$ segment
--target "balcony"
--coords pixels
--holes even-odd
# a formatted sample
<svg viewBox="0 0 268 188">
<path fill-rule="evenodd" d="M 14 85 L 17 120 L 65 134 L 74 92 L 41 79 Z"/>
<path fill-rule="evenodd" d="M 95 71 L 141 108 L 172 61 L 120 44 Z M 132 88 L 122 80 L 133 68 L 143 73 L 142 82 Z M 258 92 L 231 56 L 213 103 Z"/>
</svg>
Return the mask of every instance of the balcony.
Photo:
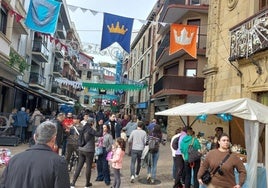
<svg viewBox="0 0 268 188">
<path fill-rule="evenodd" d="M 208 10 L 209 0 L 166 0 L 161 13 L 158 21 L 160 22 L 171 23 L 175 23 L 186 14 L 191 11 L 191 12 L 208 13 Z M 160 34 L 164 32 L 169 26 L 169 24 L 166 24 L 166 26 L 158 25 L 160 26 L 158 32 Z"/>
<path fill-rule="evenodd" d="M 53 68 L 53 75 L 55 75 L 59 77 L 62 77 L 63 71 L 62 67 L 60 66 L 62 65 L 55 64 Z"/>
<path fill-rule="evenodd" d="M 67 33 L 63 24 L 64 23 L 59 21 L 57 27 L 57 33 L 60 39 L 66 39 Z"/>
<path fill-rule="evenodd" d="M 19 21 L 15 20 L 16 16 L 12 16 L 14 17 L 13 26 L 13 28 L 19 32 L 19 33 L 24 35 L 28 35 L 28 29 L 23 21 Z M 16 1 L 16 10 L 18 13 L 19 14 L 23 17 L 26 17 L 26 12 L 23 6 L 22 1 Z"/>
<path fill-rule="evenodd" d="M 167 34 L 164 38 L 162 42 L 157 50 L 156 55 L 156 66 L 160 66 L 167 62 L 168 62 L 176 58 L 178 58 L 187 53 L 183 50 L 181 50 L 171 55 L 169 55 L 170 36 L 170 34 Z M 205 55 L 206 51 L 206 45 L 207 35 L 205 34 L 199 34 L 198 37 L 197 50 L 197 54 L 200 55 Z"/>
<path fill-rule="evenodd" d="M 64 54 L 63 51 L 64 50 L 58 50 L 56 47 L 55 50 L 55 54 L 56 58 L 61 59 L 65 56 L 62 55 Z"/>
<path fill-rule="evenodd" d="M 262 11 L 240 23 L 236 26 L 230 29 L 231 33 L 231 41 L 230 54 L 229 61 L 234 61 L 238 59 L 245 58 L 247 58 L 253 54 L 263 51 L 268 49 L 268 40 L 267 36 L 268 28 L 267 21 L 268 23 L 268 9 L 266 9 Z"/>
<path fill-rule="evenodd" d="M 52 86 L 51 94 L 54 95 L 52 94 L 56 95 L 55 94 L 59 96 L 63 93 L 61 93 L 61 88 L 58 86 Z"/>
<path fill-rule="evenodd" d="M 46 84 L 46 78 L 43 76 L 37 73 L 33 72 L 30 73 L 29 86 L 32 87 L 36 87 L 40 88 L 41 87 L 42 89 L 45 88 Z"/>
<path fill-rule="evenodd" d="M 43 62 L 47 63 L 48 61 L 49 52 L 45 45 L 42 41 L 36 40 L 33 41 L 32 55 L 35 59 L 35 60 L 39 62 Z"/>
<path fill-rule="evenodd" d="M 168 76 L 164 76 L 157 81 L 154 85 L 154 94 L 155 94 L 161 91 L 165 92 L 169 90 L 174 91 L 174 94 L 185 94 L 193 92 L 203 92 L 204 90 L 204 78 L 198 77 L 192 77 L 180 76 L 176 76 L 166 75 Z M 168 93 L 171 94 L 173 93 Z"/>
</svg>

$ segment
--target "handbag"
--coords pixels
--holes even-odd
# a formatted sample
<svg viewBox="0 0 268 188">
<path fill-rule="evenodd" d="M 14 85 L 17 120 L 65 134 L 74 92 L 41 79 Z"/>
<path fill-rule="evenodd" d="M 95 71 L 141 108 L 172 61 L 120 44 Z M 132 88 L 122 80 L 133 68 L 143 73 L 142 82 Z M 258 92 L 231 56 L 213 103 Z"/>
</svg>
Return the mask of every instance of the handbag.
<svg viewBox="0 0 268 188">
<path fill-rule="evenodd" d="M 103 147 L 96 147 L 95 150 L 95 155 L 98 156 L 103 154 Z"/>
<path fill-rule="evenodd" d="M 198 150 L 195 150 L 193 146 L 194 138 L 192 138 L 192 141 L 188 148 L 188 161 L 189 163 L 194 162 L 195 162 L 195 161 L 200 159 L 202 155 L 201 154 Z"/>
<path fill-rule="evenodd" d="M 111 158 L 112 160 L 113 155 L 113 151 L 112 151 L 108 152 L 108 153 L 106 157 L 106 159 L 108 162 Z"/>
<path fill-rule="evenodd" d="M 201 177 L 203 183 L 207 185 L 209 184 L 212 178 L 209 170 L 206 170 L 202 176 Z"/>
<path fill-rule="evenodd" d="M 208 170 L 207 169 L 201 177 L 202 182 L 207 185 L 209 184 L 212 178 L 212 176 L 213 176 L 217 173 L 224 162 L 226 162 L 230 155 L 230 154 L 231 153 L 227 154 L 220 164 L 212 173 L 211 175 L 211 172 Z"/>
</svg>

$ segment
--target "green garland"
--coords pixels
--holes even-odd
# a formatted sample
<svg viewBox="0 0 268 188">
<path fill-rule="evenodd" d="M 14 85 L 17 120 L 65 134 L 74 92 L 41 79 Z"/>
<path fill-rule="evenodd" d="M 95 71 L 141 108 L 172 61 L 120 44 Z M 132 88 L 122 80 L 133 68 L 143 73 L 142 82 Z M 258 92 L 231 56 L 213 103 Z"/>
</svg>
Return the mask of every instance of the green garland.
<svg viewBox="0 0 268 188">
<path fill-rule="evenodd" d="M 82 83 L 82 86 L 85 87 L 93 89 L 97 89 L 112 90 L 117 91 L 124 90 L 122 91 L 137 90 L 141 90 L 147 88 L 147 85 L 141 84 L 115 84 L 99 83 Z"/>
</svg>

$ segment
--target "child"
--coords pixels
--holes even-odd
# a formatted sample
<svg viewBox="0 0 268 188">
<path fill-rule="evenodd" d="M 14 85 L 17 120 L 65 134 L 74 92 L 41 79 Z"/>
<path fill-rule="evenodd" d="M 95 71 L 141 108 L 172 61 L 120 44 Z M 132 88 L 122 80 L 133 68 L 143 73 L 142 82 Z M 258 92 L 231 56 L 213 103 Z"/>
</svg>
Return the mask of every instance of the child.
<svg viewBox="0 0 268 188">
<path fill-rule="evenodd" d="M 122 129 L 121 132 L 120 138 L 121 137 L 126 143 L 127 139 L 126 130 Z"/>
<path fill-rule="evenodd" d="M 113 153 L 113 157 L 110 159 L 108 160 L 112 163 L 112 167 L 114 170 L 114 179 L 113 188 L 119 188 L 121 183 L 120 174 L 120 170 L 122 167 L 123 159 L 125 152 L 125 142 L 122 138 L 118 138 L 115 143 L 115 149 Z"/>
</svg>

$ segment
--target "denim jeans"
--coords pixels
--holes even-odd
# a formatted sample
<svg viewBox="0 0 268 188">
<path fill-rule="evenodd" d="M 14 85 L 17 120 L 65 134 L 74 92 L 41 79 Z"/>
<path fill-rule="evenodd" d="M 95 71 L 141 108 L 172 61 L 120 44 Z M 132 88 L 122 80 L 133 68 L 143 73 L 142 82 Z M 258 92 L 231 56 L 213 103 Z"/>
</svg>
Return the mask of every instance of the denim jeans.
<svg viewBox="0 0 268 188">
<path fill-rule="evenodd" d="M 102 164 L 104 181 L 106 184 L 110 184 L 111 179 L 110 178 L 110 169 L 108 161 L 106 159 L 108 153 L 107 152 L 105 146 L 103 149 L 103 153 Z"/>
<path fill-rule="evenodd" d="M 154 179 L 155 179 L 156 175 L 157 168 L 157 164 L 159 157 L 159 151 L 155 153 L 152 153 L 151 156 L 152 157 L 151 166 L 150 164 L 147 168 L 147 174 L 151 174 L 151 178 Z"/>
<path fill-rule="evenodd" d="M 137 174 L 138 175 L 139 175 L 141 167 L 141 162 L 142 150 L 131 150 L 131 164 L 130 168 L 131 172 L 131 176 Z M 135 172 L 135 166 L 137 160 L 137 162 L 136 173 Z"/>
</svg>

